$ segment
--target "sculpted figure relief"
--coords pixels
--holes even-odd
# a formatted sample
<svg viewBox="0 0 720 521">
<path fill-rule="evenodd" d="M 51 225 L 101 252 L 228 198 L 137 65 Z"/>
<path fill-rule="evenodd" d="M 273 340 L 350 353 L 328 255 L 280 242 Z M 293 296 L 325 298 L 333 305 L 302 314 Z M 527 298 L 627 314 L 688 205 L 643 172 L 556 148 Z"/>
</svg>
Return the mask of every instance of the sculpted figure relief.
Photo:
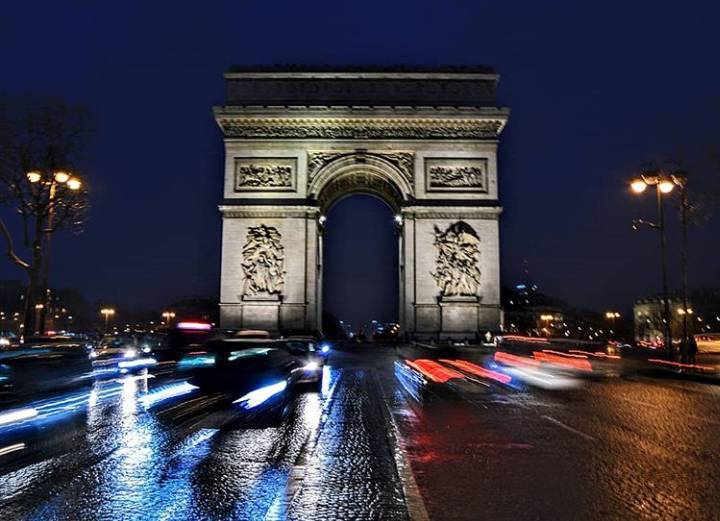
<svg viewBox="0 0 720 521">
<path fill-rule="evenodd" d="M 281 165 L 259 165 L 251 164 L 247 165 L 239 166 L 237 185 L 239 187 L 288 187 L 292 186 L 292 167 Z"/>
<path fill-rule="evenodd" d="M 435 239 L 434 243 L 437 249 L 436 272 L 432 274 L 440 289 L 440 294 L 445 297 L 458 296 L 473 296 L 477 295 L 480 279 L 480 270 L 478 266 L 480 252 L 479 247 L 479 237 L 472 227 L 463 221 L 459 221 L 449 226 L 444 232 L 435 225 Z"/>
<path fill-rule="evenodd" d="M 430 169 L 430 187 L 482 187 L 484 180 L 484 173 L 482 169 L 478 167 L 449 167 L 435 166 Z"/>
<path fill-rule="evenodd" d="M 281 243 L 281 234 L 276 228 L 260 225 L 248 229 L 246 242 L 242 251 L 243 258 L 242 267 L 245 277 L 243 294 L 252 296 L 277 295 L 281 293 L 284 281 L 284 249 Z"/>
</svg>

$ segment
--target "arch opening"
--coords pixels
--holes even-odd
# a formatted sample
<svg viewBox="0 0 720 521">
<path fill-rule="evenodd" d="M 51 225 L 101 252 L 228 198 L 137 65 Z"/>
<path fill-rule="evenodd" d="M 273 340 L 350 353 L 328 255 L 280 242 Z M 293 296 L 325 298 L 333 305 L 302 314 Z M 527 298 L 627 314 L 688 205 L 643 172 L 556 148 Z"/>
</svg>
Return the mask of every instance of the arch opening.
<svg viewBox="0 0 720 521">
<path fill-rule="evenodd" d="M 343 328 L 345 333 L 357 333 L 361 331 L 370 339 L 374 332 L 398 322 L 399 304 L 399 237 L 393 205 L 378 194 L 357 190 L 338 197 L 328 206 L 323 234 L 322 288 L 323 324 L 326 334 L 332 334 L 334 329 Z"/>
</svg>

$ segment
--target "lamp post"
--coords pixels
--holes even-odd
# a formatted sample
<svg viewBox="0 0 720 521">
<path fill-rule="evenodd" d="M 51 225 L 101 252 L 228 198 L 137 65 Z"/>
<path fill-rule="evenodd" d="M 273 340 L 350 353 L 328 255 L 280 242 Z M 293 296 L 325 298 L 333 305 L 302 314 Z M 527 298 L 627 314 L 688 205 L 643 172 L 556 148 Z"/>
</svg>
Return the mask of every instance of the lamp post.
<svg viewBox="0 0 720 521">
<path fill-rule="evenodd" d="M 33 188 L 34 193 L 42 194 L 43 188 L 47 188 L 46 223 L 44 227 L 44 238 L 45 246 L 41 264 L 39 268 L 39 285 L 37 293 L 42 300 L 43 307 L 36 308 L 39 317 L 38 322 L 38 332 L 43 333 L 45 325 L 45 313 L 48 307 L 48 283 L 49 271 L 50 243 L 53 230 L 53 224 L 55 216 L 56 199 L 58 195 L 58 189 L 66 188 L 74 192 L 81 188 L 82 183 L 78 178 L 63 170 L 53 171 L 47 174 L 34 170 L 27 173 L 26 177 L 33 187 L 40 186 L 40 190 Z"/>
<path fill-rule="evenodd" d="M 104 308 L 100 310 L 100 312 L 104 317 L 105 321 L 105 333 L 107 334 L 108 330 L 109 318 L 115 314 L 115 310 L 112 308 Z"/>
<path fill-rule="evenodd" d="M 692 311 L 689 306 L 688 297 L 688 243 L 687 239 L 689 202 L 686 189 L 687 181 L 687 176 L 685 172 L 679 171 L 672 174 L 671 178 L 675 184 L 680 189 L 681 201 L 682 244 L 681 255 L 682 284 L 683 288 L 683 308 L 685 311 L 682 315 L 683 338 L 681 346 L 681 353 L 683 362 L 687 361 L 688 355 L 688 316 Z"/>
<path fill-rule="evenodd" d="M 175 318 L 176 314 L 174 312 L 170 311 L 164 311 L 161 316 L 165 319 L 165 322 L 169 328 L 171 324 L 171 320 Z"/>
<path fill-rule="evenodd" d="M 645 224 L 660 232 L 660 255 L 661 261 L 664 341 L 669 359 L 673 357 L 672 337 L 670 323 L 670 309 L 668 292 L 666 250 L 666 241 L 663 196 L 672 192 L 676 184 L 671 177 L 666 175 L 661 170 L 645 172 L 631 182 L 631 188 L 635 193 L 640 194 L 644 192 L 648 186 L 654 186 L 656 190 L 658 213 L 658 222 L 654 223 L 642 220 L 635 220 L 633 226 L 636 230 L 640 224 Z"/>
<path fill-rule="evenodd" d="M 613 311 L 607 311 L 605 314 L 606 319 L 610 320 L 612 329 L 611 332 L 615 334 L 617 334 L 615 325 L 616 325 L 616 320 L 621 316 L 619 312 Z"/>
</svg>

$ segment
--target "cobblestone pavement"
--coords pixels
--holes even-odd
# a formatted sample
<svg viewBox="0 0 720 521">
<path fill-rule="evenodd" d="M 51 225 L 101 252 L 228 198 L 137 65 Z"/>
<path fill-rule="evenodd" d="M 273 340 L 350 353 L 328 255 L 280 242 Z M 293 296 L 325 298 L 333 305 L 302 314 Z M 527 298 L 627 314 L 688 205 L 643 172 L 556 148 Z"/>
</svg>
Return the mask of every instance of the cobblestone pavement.
<svg viewBox="0 0 720 521">
<path fill-rule="evenodd" d="M 296 397 L 295 406 L 278 428 L 242 428 L 216 397 L 188 394 L 147 409 L 140 403 L 145 392 L 183 384 L 161 379 L 127 378 L 95 387 L 80 413 L 71 414 L 33 431 L 16 434 L 15 439 L 3 438 L 2 447 L 22 447 L 0 456 L 0 519 L 137 520 L 154 519 L 321 519 L 408 519 L 403 492 L 396 468 L 393 437 L 387 432 L 388 414 L 376 372 L 351 365 L 327 369 L 321 392 L 305 392 Z"/>
<path fill-rule="evenodd" d="M 612 374 L 586 381 L 574 389 L 547 391 L 531 388 L 512 388 L 480 378 L 439 386 L 417 399 L 400 384 L 393 372 L 396 349 L 357 345 L 332 354 L 320 392 L 299 393 L 285 420 L 277 427 L 251 428 L 239 422 L 221 396 L 186 393 L 172 374 L 157 374 L 155 379 L 129 377 L 95 386 L 84 398 L 73 395 L 36 404 L 43 412 L 53 407 L 50 420 L 10 434 L 0 424 L 0 519 L 94 520 L 255 519 L 331 520 L 340 519 L 511 519 L 515 520 L 610 519 L 720 519 L 720 386 Z M 147 398 L 170 388 L 184 391 L 171 399 L 149 402 Z M 400 355 L 418 356 L 401 349 Z"/>
</svg>

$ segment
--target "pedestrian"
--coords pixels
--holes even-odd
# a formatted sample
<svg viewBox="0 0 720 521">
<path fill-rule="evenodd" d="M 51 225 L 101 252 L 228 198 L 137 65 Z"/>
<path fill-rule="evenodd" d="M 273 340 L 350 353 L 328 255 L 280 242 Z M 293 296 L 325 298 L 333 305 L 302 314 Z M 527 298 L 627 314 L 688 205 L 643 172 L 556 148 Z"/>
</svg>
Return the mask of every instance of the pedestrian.
<svg viewBox="0 0 720 521">
<path fill-rule="evenodd" d="M 696 364 L 696 355 L 698 350 L 698 346 L 694 335 L 690 335 L 688 339 L 687 349 L 688 363 L 691 364 Z"/>
</svg>

